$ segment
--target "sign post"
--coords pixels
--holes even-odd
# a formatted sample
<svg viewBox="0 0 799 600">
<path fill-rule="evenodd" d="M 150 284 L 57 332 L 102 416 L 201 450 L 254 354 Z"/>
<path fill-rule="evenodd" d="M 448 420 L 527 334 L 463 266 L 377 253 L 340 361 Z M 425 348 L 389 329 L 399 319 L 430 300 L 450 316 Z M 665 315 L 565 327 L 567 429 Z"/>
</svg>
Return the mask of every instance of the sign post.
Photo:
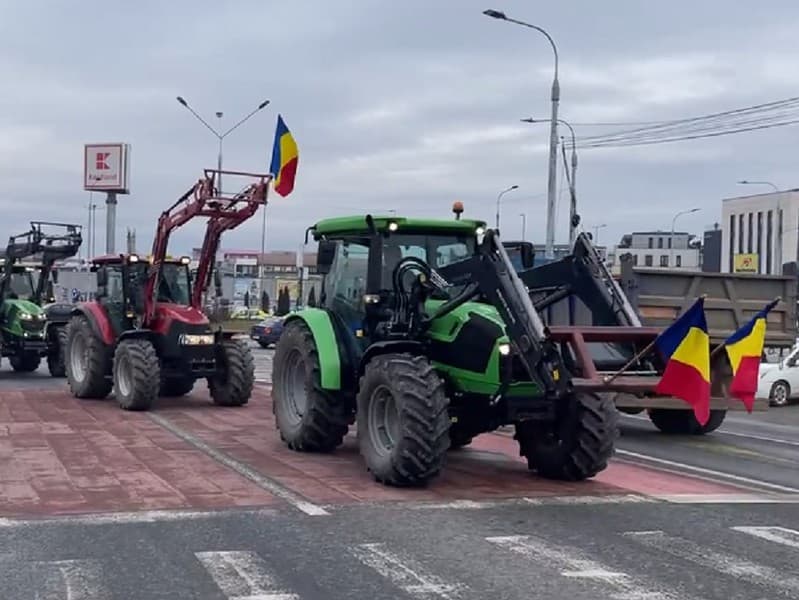
<svg viewBox="0 0 799 600">
<path fill-rule="evenodd" d="M 129 194 L 129 167 L 130 145 L 122 143 L 110 143 L 106 144 L 85 144 L 84 149 L 84 191 L 106 191 L 106 253 L 111 254 L 115 252 L 116 211 L 117 203 L 117 194 Z"/>
</svg>

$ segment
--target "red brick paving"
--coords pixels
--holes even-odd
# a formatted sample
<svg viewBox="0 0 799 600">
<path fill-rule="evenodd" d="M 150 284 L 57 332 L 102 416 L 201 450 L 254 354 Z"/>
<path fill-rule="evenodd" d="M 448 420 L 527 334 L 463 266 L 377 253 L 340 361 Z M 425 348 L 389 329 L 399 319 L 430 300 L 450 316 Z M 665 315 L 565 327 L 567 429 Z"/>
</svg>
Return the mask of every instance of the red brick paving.
<svg viewBox="0 0 799 600">
<path fill-rule="evenodd" d="M 123 412 L 112 399 L 101 401 L 79 401 L 60 390 L 27 390 L 0 392 L 0 515 L 55 514 L 125 510 L 139 510 L 181 508 L 211 508 L 272 505 L 278 501 L 275 497 L 208 457 L 155 424 L 144 414 Z"/>
</svg>

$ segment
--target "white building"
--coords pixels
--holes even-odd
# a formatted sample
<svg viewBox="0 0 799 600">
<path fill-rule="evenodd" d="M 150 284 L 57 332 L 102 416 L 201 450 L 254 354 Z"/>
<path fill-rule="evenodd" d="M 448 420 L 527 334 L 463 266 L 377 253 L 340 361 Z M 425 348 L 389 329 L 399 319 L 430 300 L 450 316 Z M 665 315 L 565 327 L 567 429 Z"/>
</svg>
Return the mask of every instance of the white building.
<svg viewBox="0 0 799 600">
<path fill-rule="evenodd" d="M 764 274 L 781 274 L 783 263 L 797 261 L 799 250 L 799 189 L 777 192 L 729 198 L 722 200 L 722 253 L 721 268 L 722 272 L 752 272 Z"/>
<path fill-rule="evenodd" d="M 613 256 L 608 258 L 612 270 L 616 271 L 620 270 L 620 256 L 631 253 L 634 266 L 661 268 L 680 268 L 688 270 L 699 270 L 701 257 L 701 242 L 694 236 L 686 232 L 658 231 L 634 232 L 623 236 L 621 241 L 614 249 Z"/>
</svg>

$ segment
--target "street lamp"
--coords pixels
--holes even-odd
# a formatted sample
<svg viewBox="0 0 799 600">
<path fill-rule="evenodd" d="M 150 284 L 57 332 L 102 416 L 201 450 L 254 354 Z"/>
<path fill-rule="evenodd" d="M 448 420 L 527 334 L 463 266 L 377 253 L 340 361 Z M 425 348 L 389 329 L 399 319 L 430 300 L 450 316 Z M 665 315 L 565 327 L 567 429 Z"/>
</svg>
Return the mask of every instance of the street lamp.
<svg viewBox="0 0 799 600">
<path fill-rule="evenodd" d="M 674 240 L 675 226 L 677 218 L 682 215 L 689 214 L 697 212 L 701 210 L 700 208 L 691 208 L 679 212 L 675 214 L 672 221 L 671 234 L 669 244 L 669 266 L 671 266 L 674 246 Z"/>
<path fill-rule="evenodd" d="M 518 189 L 519 185 L 513 185 L 500 192 L 497 197 L 496 208 L 496 229 L 499 230 L 500 222 L 500 201 L 503 195 L 508 192 Z"/>
<path fill-rule="evenodd" d="M 594 235 L 593 241 L 594 245 L 598 245 L 598 239 L 599 230 L 603 228 L 607 227 L 607 224 L 602 224 L 594 226 L 593 225 Z"/>
<path fill-rule="evenodd" d="M 559 98 L 560 94 L 558 75 L 559 60 L 557 48 L 552 38 L 547 31 L 540 27 L 532 24 L 507 17 L 503 12 L 489 9 L 482 12 L 486 16 L 502 20 L 536 30 L 547 38 L 552 48 L 554 56 L 554 74 L 551 91 L 550 147 L 549 152 L 548 183 L 548 195 L 546 241 L 545 257 L 549 259 L 554 259 L 555 218 L 556 200 L 557 142 L 558 138 L 557 131 Z"/>
<path fill-rule="evenodd" d="M 270 100 L 264 100 L 258 106 L 229 129 L 223 133 L 219 133 L 215 128 L 210 125 L 192 108 L 182 96 L 176 96 L 177 101 L 188 110 L 208 129 L 217 137 L 219 143 L 217 168 L 219 172 L 218 177 L 217 184 L 220 195 L 222 192 L 222 177 L 221 173 L 222 167 L 222 150 L 224 138 L 269 104 Z M 222 112 L 217 111 L 215 115 L 221 122 Z"/>
<path fill-rule="evenodd" d="M 775 192 L 779 192 L 779 188 L 773 183 L 769 181 L 756 181 L 740 180 L 736 183 L 744 185 L 767 185 L 773 188 Z"/>
<path fill-rule="evenodd" d="M 520 215 L 522 222 L 522 232 L 521 241 L 525 241 L 526 237 L 526 213 L 520 213 Z"/>
<path fill-rule="evenodd" d="M 577 212 L 576 181 L 576 173 L 578 162 L 576 150 L 576 138 L 574 130 L 570 123 L 558 117 L 558 122 L 566 126 L 570 130 L 571 136 L 571 171 L 569 185 L 570 197 L 569 242 L 572 247 L 576 239 L 577 229 L 579 222 Z M 549 121 L 529 117 L 520 120 L 523 122 L 532 123 L 544 123 Z M 565 153 L 564 155 L 564 163 L 565 161 Z"/>
</svg>

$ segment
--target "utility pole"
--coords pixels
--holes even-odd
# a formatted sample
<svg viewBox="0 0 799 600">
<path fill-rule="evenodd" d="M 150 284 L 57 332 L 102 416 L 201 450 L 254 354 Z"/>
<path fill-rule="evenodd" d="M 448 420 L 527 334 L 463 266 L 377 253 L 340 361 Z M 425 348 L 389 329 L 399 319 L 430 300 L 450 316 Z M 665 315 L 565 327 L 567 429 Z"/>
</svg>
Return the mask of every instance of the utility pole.
<svg viewBox="0 0 799 600">
<path fill-rule="evenodd" d="M 551 90 L 551 103 L 550 136 L 549 148 L 547 220 L 545 257 L 550 260 L 554 259 L 555 224 L 557 172 L 557 150 L 558 138 L 557 129 L 560 92 L 558 75 L 559 61 L 558 51 L 553 39 L 547 31 L 539 26 L 507 17 L 504 12 L 490 9 L 483 11 L 484 15 L 533 29 L 544 35 L 551 45 L 554 56 L 554 75 Z"/>
<path fill-rule="evenodd" d="M 500 203 L 501 199 L 504 194 L 514 190 L 518 189 L 519 185 L 512 185 L 499 193 L 497 197 L 496 208 L 496 220 L 495 227 L 498 231 L 500 227 Z"/>
<path fill-rule="evenodd" d="M 522 236 L 521 241 L 525 241 L 526 239 L 526 213 L 520 213 L 520 215 L 522 222 Z"/>
<path fill-rule="evenodd" d="M 674 245 L 675 226 L 677 218 L 682 215 L 687 214 L 698 212 L 701 208 L 694 208 L 690 209 L 684 210 L 675 214 L 672 221 L 671 234 L 669 242 L 669 267 L 673 266 L 672 265 L 672 260 Z"/>
</svg>

